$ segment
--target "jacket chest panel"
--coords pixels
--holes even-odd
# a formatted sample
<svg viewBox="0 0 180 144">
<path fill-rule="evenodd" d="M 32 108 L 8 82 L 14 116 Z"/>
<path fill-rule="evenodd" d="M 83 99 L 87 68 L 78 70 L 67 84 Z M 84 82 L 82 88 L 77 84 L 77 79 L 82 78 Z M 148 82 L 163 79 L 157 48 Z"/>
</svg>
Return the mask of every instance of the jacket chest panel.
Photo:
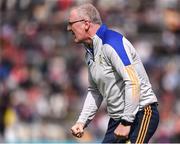
<svg viewBox="0 0 180 144">
<path fill-rule="evenodd" d="M 93 79 L 96 84 L 99 85 L 99 84 L 101 85 L 106 84 L 111 78 L 112 80 L 113 73 L 112 75 L 113 71 L 113 70 L 111 66 L 107 64 L 107 63 L 103 54 L 102 53 L 98 53 L 95 57 L 94 60 L 90 66 L 89 64 L 89 68 Z"/>
</svg>

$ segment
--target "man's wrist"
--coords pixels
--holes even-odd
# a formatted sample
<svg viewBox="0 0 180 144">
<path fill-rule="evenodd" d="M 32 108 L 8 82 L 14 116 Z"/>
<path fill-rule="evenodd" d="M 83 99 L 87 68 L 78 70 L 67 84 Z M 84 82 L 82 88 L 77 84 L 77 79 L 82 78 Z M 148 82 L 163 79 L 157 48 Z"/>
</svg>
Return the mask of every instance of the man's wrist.
<svg viewBox="0 0 180 144">
<path fill-rule="evenodd" d="M 76 124 L 80 125 L 84 128 L 85 127 L 85 123 L 81 122 L 76 122 Z"/>
<path fill-rule="evenodd" d="M 131 126 L 133 123 L 126 120 L 122 119 L 121 122 L 122 125 L 127 126 Z"/>
</svg>

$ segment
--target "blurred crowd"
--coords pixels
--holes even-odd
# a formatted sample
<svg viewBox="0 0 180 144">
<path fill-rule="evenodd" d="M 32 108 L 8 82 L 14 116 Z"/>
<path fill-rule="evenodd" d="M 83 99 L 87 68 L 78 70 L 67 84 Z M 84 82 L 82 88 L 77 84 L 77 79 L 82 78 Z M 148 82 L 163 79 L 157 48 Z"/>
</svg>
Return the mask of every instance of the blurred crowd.
<svg viewBox="0 0 180 144">
<path fill-rule="evenodd" d="M 66 31 L 69 11 L 72 6 L 89 2 L 95 5 L 100 12 L 104 23 L 114 30 L 118 31 L 128 38 L 137 50 L 143 62 L 148 74 L 154 90 L 159 100 L 160 122 L 159 126 L 151 142 L 180 142 L 180 43 L 180 0 L 75 0 L 0 0 L 0 142 L 7 141 L 34 141 L 81 142 L 97 142 L 101 140 L 105 132 L 107 126 L 108 118 L 106 114 L 105 103 L 103 103 L 95 118 L 86 130 L 86 132 L 82 139 L 75 139 L 71 134 L 70 128 L 77 119 L 83 104 L 86 94 L 88 85 L 87 74 L 87 69 L 84 60 L 85 51 L 82 45 L 74 44 L 71 35 Z"/>
</svg>

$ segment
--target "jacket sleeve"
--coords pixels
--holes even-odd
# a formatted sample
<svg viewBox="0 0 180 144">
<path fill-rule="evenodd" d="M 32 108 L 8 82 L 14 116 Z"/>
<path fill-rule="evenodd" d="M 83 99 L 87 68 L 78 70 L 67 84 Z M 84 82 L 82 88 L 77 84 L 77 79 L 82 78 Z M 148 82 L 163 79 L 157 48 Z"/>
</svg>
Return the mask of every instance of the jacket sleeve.
<svg viewBox="0 0 180 144">
<path fill-rule="evenodd" d="M 88 70 L 88 76 L 89 84 L 88 91 L 84 104 L 83 108 L 79 117 L 77 121 L 77 122 L 81 122 L 85 124 L 86 127 L 94 117 L 102 102 L 103 98 L 99 91 L 98 90 L 95 83 L 94 83 L 90 73 Z"/>
<path fill-rule="evenodd" d="M 128 40 L 123 37 L 122 42 L 123 49 L 119 49 L 121 50 L 118 52 L 111 46 L 107 44 L 106 46 L 105 44 L 105 52 L 108 59 L 110 63 L 114 69 L 124 81 L 125 90 L 124 101 L 125 102 L 124 109 L 121 119 L 125 120 L 129 122 L 133 122 L 135 118 L 136 113 L 137 113 L 139 106 L 139 95 L 140 97 L 139 91 L 139 87 L 140 89 L 137 73 L 134 66 L 133 57 L 136 53 L 135 52 L 134 54 L 135 50 Z M 118 54 L 122 52 L 124 54 Z M 129 62 L 126 61 L 128 60 Z"/>
</svg>

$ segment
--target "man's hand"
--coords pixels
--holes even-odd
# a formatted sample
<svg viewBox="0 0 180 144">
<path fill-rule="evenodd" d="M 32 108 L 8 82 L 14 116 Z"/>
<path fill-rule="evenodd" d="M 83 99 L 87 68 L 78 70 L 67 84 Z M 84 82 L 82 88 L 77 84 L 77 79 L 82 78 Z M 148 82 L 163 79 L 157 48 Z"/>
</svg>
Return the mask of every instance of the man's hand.
<svg viewBox="0 0 180 144">
<path fill-rule="evenodd" d="M 73 135 L 74 136 L 80 138 L 83 136 L 84 132 L 84 123 L 77 122 L 73 127 L 72 125 L 71 131 Z"/>
<path fill-rule="evenodd" d="M 115 129 L 114 133 L 117 138 L 122 138 L 127 139 L 130 131 L 131 126 L 125 126 L 121 124 L 120 123 L 116 129 Z"/>
</svg>

